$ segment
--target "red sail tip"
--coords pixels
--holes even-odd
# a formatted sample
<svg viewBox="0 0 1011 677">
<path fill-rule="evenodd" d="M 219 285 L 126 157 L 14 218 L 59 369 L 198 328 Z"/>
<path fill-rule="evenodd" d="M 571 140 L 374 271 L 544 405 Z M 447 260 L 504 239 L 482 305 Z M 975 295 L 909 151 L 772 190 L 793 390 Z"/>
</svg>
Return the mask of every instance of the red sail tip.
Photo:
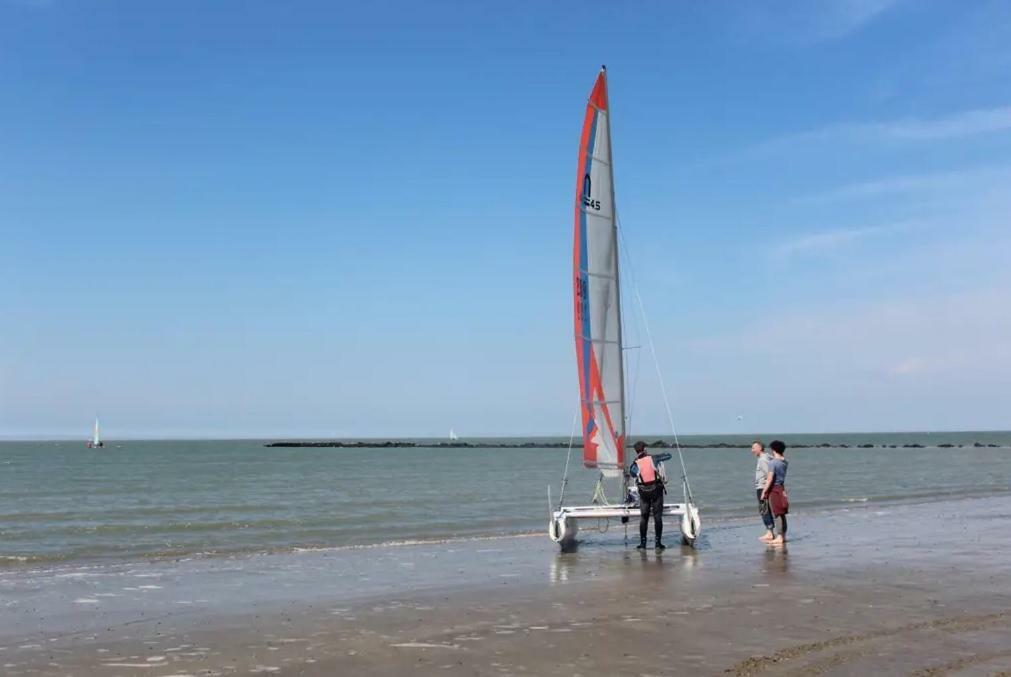
<svg viewBox="0 0 1011 677">
<path fill-rule="evenodd" d="M 607 105 L 606 80 L 603 68 L 595 83 L 589 99 L 591 103 L 599 109 L 605 110 Z"/>
</svg>

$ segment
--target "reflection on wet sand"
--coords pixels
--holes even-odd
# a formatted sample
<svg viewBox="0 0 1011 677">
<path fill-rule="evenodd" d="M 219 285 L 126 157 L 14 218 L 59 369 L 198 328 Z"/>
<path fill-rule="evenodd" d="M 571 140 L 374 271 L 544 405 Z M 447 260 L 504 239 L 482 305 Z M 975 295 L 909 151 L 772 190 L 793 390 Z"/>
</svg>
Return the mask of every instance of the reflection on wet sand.
<svg viewBox="0 0 1011 677">
<path fill-rule="evenodd" d="M 788 544 L 778 547 L 774 547 L 768 546 L 764 553 L 762 570 L 766 573 L 776 575 L 785 575 L 789 573 L 789 563 Z"/>
<path fill-rule="evenodd" d="M 578 542 L 571 547 L 557 553 L 549 561 L 549 580 L 553 584 L 590 580 L 606 573 L 611 574 L 617 573 L 630 584 L 634 582 L 654 584 L 659 583 L 667 584 L 679 578 L 683 579 L 701 563 L 701 554 L 695 549 L 685 545 L 671 547 L 664 551 L 658 551 L 651 549 L 639 550 L 617 545 L 588 543 L 581 549 Z"/>
</svg>

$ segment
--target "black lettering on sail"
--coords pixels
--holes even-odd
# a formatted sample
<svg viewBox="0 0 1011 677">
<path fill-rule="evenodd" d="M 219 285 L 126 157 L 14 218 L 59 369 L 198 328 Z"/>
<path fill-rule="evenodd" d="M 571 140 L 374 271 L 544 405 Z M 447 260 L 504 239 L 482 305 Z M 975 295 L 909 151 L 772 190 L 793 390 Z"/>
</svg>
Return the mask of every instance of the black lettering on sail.
<svg viewBox="0 0 1011 677">
<path fill-rule="evenodd" d="M 599 211 L 601 209 L 599 200 L 593 200 L 590 198 L 592 186 L 590 174 L 586 174 L 584 178 L 583 189 L 583 195 L 582 202 L 583 206 Z"/>
</svg>

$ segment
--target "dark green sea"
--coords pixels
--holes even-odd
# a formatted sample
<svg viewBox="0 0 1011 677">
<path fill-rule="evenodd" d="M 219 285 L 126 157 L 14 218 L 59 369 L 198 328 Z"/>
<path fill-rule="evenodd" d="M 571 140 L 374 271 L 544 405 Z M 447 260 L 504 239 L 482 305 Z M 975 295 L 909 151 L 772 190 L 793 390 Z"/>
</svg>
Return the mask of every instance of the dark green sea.
<svg viewBox="0 0 1011 677">
<path fill-rule="evenodd" d="M 109 441 L 104 449 L 87 449 L 82 443 L 66 441 L 0 442 L 0 566 L 17 568 L 89 561 L 117 561 L 315 548 L 346 548 L 383 544 L 462 539 L 546 531 L 548 484 L 556 501 L 567 452 L 564 448 L 461 449 L 417 446 L 412 448 L 266 448 L 263 440 L 221 441 Z M 788 449 L 792 512 L 846 509 L 856 503 L 931 502 L 1011 492 L 1011 432 L 779 435 L 788 443 L 834 446 Z M 684 454 L 693 490 L 707 524 L 753 515 L 753 459 L 746 449 L 687 449 Z M 597 474 L 581 468 L 578 448 L 573 452 L 566 503 L 588 503 Z M 687 444 L 748 444 L 750 437 L 734 436 L 684 437 Z M 537 437 L 536 443 L 560 441 Z M 668 462 L 669 475 L 679 474 Z"/>
</svg>

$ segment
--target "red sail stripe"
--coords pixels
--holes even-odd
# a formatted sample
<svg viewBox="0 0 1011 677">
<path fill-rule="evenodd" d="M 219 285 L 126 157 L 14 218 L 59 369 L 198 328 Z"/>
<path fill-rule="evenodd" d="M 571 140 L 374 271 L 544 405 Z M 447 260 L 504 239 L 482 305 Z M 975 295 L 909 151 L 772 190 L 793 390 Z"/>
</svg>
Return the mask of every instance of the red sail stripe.
<svg viewBox="0 0 1011 677">
<path fill-rule="evenodd" d="M 603 410 L 608 429 L 607 431 L 610 435 L 615 444 L 617 463 L 619 467 L 624 467 L 624 440 L 622 436 L 618 436 L 612 418 L 609 405 L 606 403 L 606 399 L 597 363 L 596 357 L 591 354 L 591 377 L 594 389 L 601 403 L 601 409 Z"/>
<path fill-rule="evenodd" d="M 575 334 L 577 364 L 580 386 L 581 416 L 584 445 L 584 465 L 596 466 L 596 445 L 592 443 L 586 429 L 593 416 L 591 398 L 586 396 L 589 384 L 583 383 L 587 365 L 584 364 L 584 339 L 582 335 L 582 309 L 580 301 L 580 283 L 581 279 L 580 258 L 582 243 L 580 223 L 584 168 L 588 151 L 589 137 L 595 112 L 591 106 L 587 104 L 580 141 L 575 192 L 574 213 L 575 224 L 573 260 L 574 282 L 573 290 Z M 590 355 L 592 359 L 592 347 Z"/>
</svg>

